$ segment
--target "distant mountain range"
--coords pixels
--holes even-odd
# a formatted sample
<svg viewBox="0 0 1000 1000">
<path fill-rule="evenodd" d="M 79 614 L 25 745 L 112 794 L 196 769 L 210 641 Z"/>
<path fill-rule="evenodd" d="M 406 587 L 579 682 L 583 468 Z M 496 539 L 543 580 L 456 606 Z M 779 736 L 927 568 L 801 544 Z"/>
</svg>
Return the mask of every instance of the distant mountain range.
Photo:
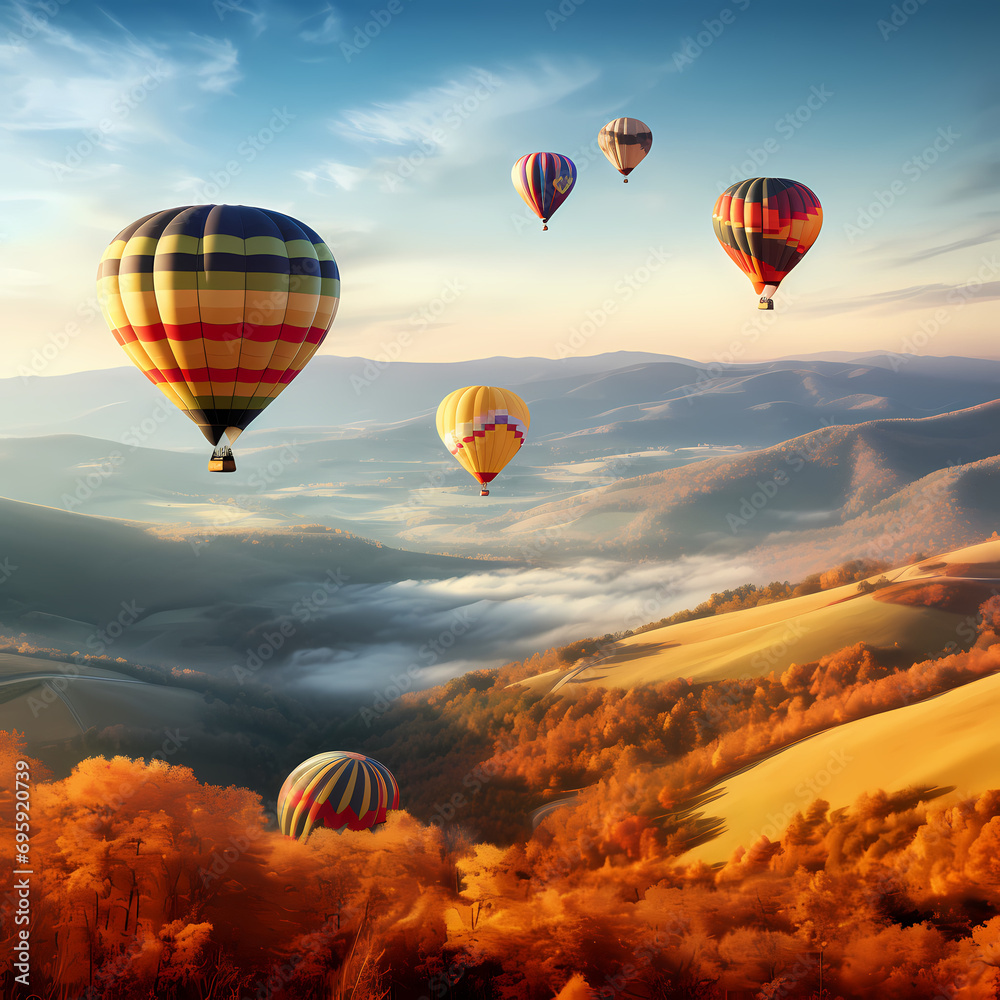
<svg viewBox="0 0 1000 1000">
<path fill-rule="evenodd" d="M 433 437 L 432 419 L 439 401 L 454 388 L 470 384 L 500 384 L 522 394 L 532 409 L 531 442 L 567 453 L 599 455 L 642 447 L 671 447 L 707 443 L 761 446 L 800 435 L 825 423 L 857 423 L 877 417 L 911 417 L 931 415 L 1000 398 L 1000 361 L 877 354 L 833 360 L 791 359 L 745 364 L 702 363 L 669 356 L 619 352 L 560 360 L 498 357 L 457 363 L 384 362 L 359 358 L 318 357 L 242 438 L 242 447 L 265 445 L 276 435 L 288 439 L 288 429 L 309 428 L 338 436 L 414 423 Z M 125 367 L 69 375 L 0 379 L 0 431 L 5 436 L 40 436 L 67 432 L 161 448 L 205 449 L 199 434 L 136 369 Z"/>
<path fill-rule="evenodd" d="M 833 425 L 767 448 L 720 457 L 624 480 L 567 498 L 476 521 L 463 529 L 441 526 L 457 552 L 462 544 L 474 547 L 503 546 L 512 552 L 543 535 L 553 550 L 667 558 L 697 553 L 726 554 L 747 553 L 791 576 L 857 556 L 894 559 L 916 549 L 949 549 L 989 535 L 1000 522 L 1000 400 L 934 417 L 878 420 L 855 425 Z M 435 533 L 424 525 L 417 536 L 426 545 Z"/>
<path fill-rule="evenodd" d="M 398 547 L 459 554 L 570 558 L 596 553 L 613 557 L 671 558 L 694 554 L 747 557 L 794 576 L 871 550 L 896 558 L 915 548 L 947 549 L 990 534 L 1000 518 L 996 487 L 1000 447 L 1000 361 L 877 354 L 839 359 L 790 359 L 741 365 L 701 364 L 676 357 L 623 353 L 561 360 L 496 358 L 449 364 L 420 364 L 320 357 L 237 443 L 237 474 L 221 476 L 206 472 L 207 446 L 192 425 L 132 368 L 0 382 L 0 492 L 12 499 L 122 519 L 191 524 L 212 530 L 311 523 L 344 528 Z M 484 498 L 444 449 L 432 424 L 437 402 L 450 388 L 477 381 L 505 384 L 524 395 L 532 409 L 530 440 Z"/>
</svg>

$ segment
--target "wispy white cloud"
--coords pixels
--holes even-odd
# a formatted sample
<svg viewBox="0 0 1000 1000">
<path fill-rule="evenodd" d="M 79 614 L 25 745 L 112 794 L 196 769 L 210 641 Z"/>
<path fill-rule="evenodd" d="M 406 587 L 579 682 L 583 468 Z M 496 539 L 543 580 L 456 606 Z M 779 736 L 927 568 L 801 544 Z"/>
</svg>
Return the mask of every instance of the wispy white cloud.
<svg viewBox="0 0 1000 1000">
<path fill-rule="evenodd" d="M 49 284 L 51 279 L 38 272 L 19 268 L 0 267 L 0 297 L 16 298 L 32 296 L 38 287 Z"/>
<path fill-rule="evenodd" d="M 804 308 L 812 314 L 832 315 L 866 309 L 894 312 L 904 309 L 920 309 L 963 306 L 970 303 L 997 300 L 1000 296 L 1000 280 L 987 280 L 1000 273 L 1000 263 L 995 255 L 991 258 L 983 258 L 979 273 L 968 281 L 961 284 L 934 283 L 912 286 L 816 304 Z"/>
<path fill-rule="evenodd" d="M 311 170 L 295 171 L 295 176 L 306 182 L 308 190 L 312 193 L 319 193 L 318 181 L 330 181 L 341 189 L 347 191 L 355 189 L 358 185 L 370 172 L 366 169 L 331 161 L 326 161 Z"/>
<path fill-rule="evenodd" d="M 1000 238 L 1000 226 L 996 226 L 967 237 L 941 244 L 928 246 L 899 257 L 895 262 L 899 265 L 909 264 L 929 259 L 960 250 L 995 242 Z"/>
<path fill-rule="evenodd" d="M 447 136 L 471 121 L 485 122 L 550 106 L 595 80 L 600 73 L 596 67 L 583 63 L 561 66 L 546 61 L 529 68 L 492 71 L 479 67 L 471 67 L 464 74 L 436 87 L 422 89 L 399 101 L 378 103 L 365 108 L 347 109 L 340 118 L 328 123 L 331 129 L 342 136 L 365 144 L 402 145 L 419 140 L 431 141 L 435 146 L 448 145 Z"/>
<path fill-rule="evenodd" d="M 269 20 L 267 12 L 263 6 L 255 8 L 248 7 L 237 0 L 213 0 L 213 7 L 221 21 L 225 21 L 229 15 L 242 15 L 249 18 L 249 23 L 254 32 L 254 36 L 258 37 L 267 28 Z"/>
<path fill-rule="evenodd" d="M 339 41 L 344 37 L 342 17 L 335 7 L 329 4 L 317 14 L 303 21 L 311 26 L 299 32 L 299 37 L 308 42 L 316 44 L 331 44 Z"/>
<path fill-rule="evenodd" d="M 339 117 L 328 122 L 331 131 L 368 152 L 371 157 L 366 171 L 356 168 L 349 174 L 330 178 L 343 187 L 345 179 L 354 188 L 370 177 L 381 178 L 380 189 L 394 191 L 407 179 L 432 184 L 445 170 L 473 165 L 496 155 L 500 148 L 505 148 L 507 122 L 555 104 L 594 81 L 599 75 L 598 68 L 582 61 L 558 64 L 547 60 L 522 66 L 497 69 L 471 67 L 436 86 L 417 90 L 404 98 L 344 110 Z M 308 170 L 319 177 L 326 176 L 324 164 Z"/>
<path fill-rule="evenodd" d="M 219 39 L 192 33 L 194 48 L 206 57 L 202 63 L 194 68 L 193 72 L 198 79 L 198 85 L 200 89 L 214 93 L 232 93 L 231 86 L 242 79 L 242 74 L 238 69 L 239 55 L 237 50 L 229 39 Z"/>
</svg>

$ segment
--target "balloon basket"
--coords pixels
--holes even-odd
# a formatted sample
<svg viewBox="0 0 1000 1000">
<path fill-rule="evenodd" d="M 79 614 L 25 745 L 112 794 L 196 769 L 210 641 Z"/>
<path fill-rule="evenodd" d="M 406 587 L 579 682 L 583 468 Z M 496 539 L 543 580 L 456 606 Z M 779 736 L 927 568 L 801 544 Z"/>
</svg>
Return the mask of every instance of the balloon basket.
<svg viewBox="0 0 1000 1000">
<path fill-rule="evenodd" d="M 489 490 L 486 489 L 482 489 L 480 495 L 483 497 L 489 496 Z"/>
<path fill-rule="evenodd" d="M 758 304 L 758 310 L 773 310 L 774 306 L 772 299 L 764 297 L 762 297 Z"/>
<path fill-rule="evenodd" d="M 209 472 L 227 473 L 236 471 L 236 463 L 231 448 L 227 447 L 217 447 L 214 452 L 208 464 L 208 468 Z"/>
</svg>

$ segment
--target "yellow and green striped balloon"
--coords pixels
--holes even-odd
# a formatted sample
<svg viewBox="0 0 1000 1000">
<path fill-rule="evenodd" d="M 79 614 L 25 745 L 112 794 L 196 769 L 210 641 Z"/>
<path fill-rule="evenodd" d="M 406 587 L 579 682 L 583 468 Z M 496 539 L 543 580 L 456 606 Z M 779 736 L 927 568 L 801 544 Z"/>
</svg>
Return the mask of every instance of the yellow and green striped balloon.
<svg viewBox="0 0 1000 1000">
<path fill-rule="evenodd" d="M 295 377 L 321 345 L 335 317 L 341 293 L 337 263 L 325 242 L 308 226 L 279 212 L 245 206 L 202 205 L 173 208 L 146 216 L 122 230 L 109 244 L 98 268 L 98 292 L 105 319 L 129 358 L 167 397 L 197 424 L 210 443 L 217 447 L 225 434 L 230 444 Z"/>
</svg>

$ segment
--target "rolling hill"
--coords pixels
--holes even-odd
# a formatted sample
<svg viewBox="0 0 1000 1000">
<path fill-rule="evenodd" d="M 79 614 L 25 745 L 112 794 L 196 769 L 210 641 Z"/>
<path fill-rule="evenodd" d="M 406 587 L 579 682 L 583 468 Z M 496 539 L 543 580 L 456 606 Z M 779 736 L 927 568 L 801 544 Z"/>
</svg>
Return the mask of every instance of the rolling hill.
<svg viewBox="0 0 1000 1000">
<path fill-rule="evenodd" d="M 992 540 L 880 574 L 866 582 L 884 578 L 890 584 L 864 594 L 856 583 L 743 610 L 642 631 L 622 639 L 596 661 L 584 663 L 574 669 L 538 675 L 519 682 L 536 691 L 558 692 L 562 697 L 577 697 L 592 686 L 625 688 L 683 678 L 696 683 L 761 676 L 774 671 L 780 674 L 794 663 L 809 662 L 845 646 L 861 642 L 895 649 L 912 663 L 938 654 L 944 647 L 963 638 L 959 630 L 974 621 L 979 605 L 1000 590 L 1000 541 Z"/>
<path fill-rule="evenodd" d="M 792 666 L 813 663 L 838 650 L 860 643 L 889 650 L 897 664 L 920 663 L 968 646 L 975 639 L 979 605 L 1000 593 L 1000 538 L 922 560 L 885 573 L 874 590 L 855 583 L 783 601 L 645 631 L 616 642 L 609 651 L 565 671 L 550 671 L 516 682 L 532 691 L 575 700 L 596 688 L 633 688 L 683 679 L 695 689 L 706 683 L 781 675 Z M 793 817 L 821 797 L 832 811 L 851 807 L 862 794 L 914 790 L 912 798 L 945 806 L 1000 786 L 995 718 L 1000 706 L 1000 674 L 991 673 L 926 698 L 839 724 L 779 748 L 719 779 L 669 818 L 694 825 L 703 831 L 683 858 L 717 864 L 727 862 L 738 847 L 749 848 L 761 835 L 778 842 Z M 536 821 L 575 800 L 571 797 L 553 801 L 536 810 Z"/>
<path fill-rule="evenodd" d="M 863 794 L 922 788 L 921 798 L 942 807 L 1000 786 L 1000 756 L 997 752 L 996 717 L 1000 707 L 1000 675 L 994 674 L 916 704 L 841 725 L 795 744 L 722 781 L 706 792 L 703 821 L 717 828 L 717 835 L 683 855 L 710 863 L 727 862 L 737 847 L 749 848 L 762 834 L 772 841 L 779 840 L 796 812 L 804 812 L 815 799 L 823 799 L 834 810 L 851 806 Z"/>
<path fill-rule="evenodd" d="M 454 541 L 501 551 L 541 532 L 549 538 L 554 549 L 568 552 L 598 549 L 606 554 L 670 558 L 694 552 L 745 553 L 784 575 L 796 575 L 864 554 L 896 558 L 915 549 L 938 550 L 952 548 L 989 535 L 998 522 L 1000 504 L 995 486 L 1000 452 L 1000 400 L 933 417 L 878 420 L 850 426 L 835 425 L 759 451 L 711 458 L 694 464 L 627 479 L 565 499 L 506 514 L 451 533 Z M 439 533 L 434 523 L 402 533 L 426 544 Z"/>
<path fill-rule="evenodd" d="M 269 531 L 184 531 L 0 500 L 0 576 L 0 622 L 8 632 L 23 632 L 41 642 L 71 651 L 146 655 L 159 662 L 232 663 L 265 627 L 294 617 L 295 629 L 282 643 L 285 652 L 342 642 L 370 639 L 372 623 L 359 613 L 333 622 L 320 620 L 351 593 L 400 581 L 453 579 L 483 569 L 480 562 L 399 551 L 331 529 L 308 525 Z"/>
</svg>

